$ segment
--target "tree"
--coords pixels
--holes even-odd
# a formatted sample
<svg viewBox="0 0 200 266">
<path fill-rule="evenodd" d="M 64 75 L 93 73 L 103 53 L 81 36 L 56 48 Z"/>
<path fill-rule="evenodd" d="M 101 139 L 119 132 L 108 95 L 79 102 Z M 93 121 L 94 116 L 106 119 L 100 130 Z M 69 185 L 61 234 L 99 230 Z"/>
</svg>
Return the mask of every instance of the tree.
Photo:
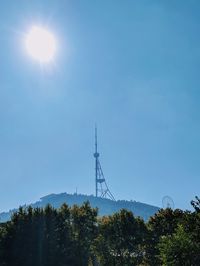
<svg viewBox="0 0 200 266">
<path fill-rule="evenodd" d="M 102 218 L 99 223 L 99 233 L 98 237 L 96 241 L 95 249 L 99 259 L 100 265 L 117 265 L 121 266 L 132 265 L 139 265 L 142 261 L 144 253 L 144 246 L 147 230 L 144 222 L 142 219 L 134 217 L 132 212 L 126 210 L 122 210 L 118 213 L 115 213 L 114 215 Z"/>
<path fill-rule="evenodd" d="M 191 201 L 191 205 L 192 205 L 196 212 L 200 213 L 200 200 L 196 195 L 195 200 L 193 200 Z"/>
<path fill-rule="evenodd" d="M 57 266 L 75 265 L 76 260 L 75 253 L 75 246 L 73 244 L 70 215 L 70 211 L 67 205 L 62 206 L 59 211 L 55 209 L 48 205 L 43 209 L 38 208 L 34 209 L 30 207 L 27 209 L 20 208 L 18 212 L 13 215 L 12 221 L 0 226 L 0 265 L 11 266 L 51 266 L 59 265 Z"/>
<path fill-rule="evenodd" d="M 75 265 L 76 259 L 75 254 L 74 256 L 75 250 L 75 242 L 72 235 L 71 216 L 71 209 L 65 204 L 64 203 L 58 211 L 58 219 L 57 232 L 58 240 L 57 244 L 59 248 L 59 258 L 58 256 L 56 265 L 62 266 L 71 265 Z"/>
<path fill-rule="evenodd" d="M 175 231 L 178 225 L 182 220 L 184 216 L 185 215 L 183 211 L 178 209 L 174 210 L 170 209 L 172 208 L 169 208 L 165 209 L 160 209 L 154 216 L 150 217 L 150 218 L 147 224 L 148 230 L 148 236 L 146 244 L 146 249 L 145 253 L 146 261 L 149 265 L 155 266 L 153 265 L 158 265 L 160 264 L 158 244 L 160 240 L 161 237 L 164 236 L 172 235 Z"/>
<path fill-rule="evenodd" d="M 195 257 L 196 255 L 199 251 L 198 247 L 194 241 L 193 243 L 193 241 L 188 233 L 184 231 L 183 225 L 179 225 L 174 234 L 165 236 L 162 237 L 158 246 L 159 248 L 160 254 L 160 258 L 163 266 L 193 266 L 198 265 L 200 264 L 196 264 L 196 260 Z"/>
<path fill-rule="evenodd" d="M 74 205 L 71 210 L 71 214 L 72 230 L 73 238 L 75 242 L 75 256 L 77 260 L 75 265 L 82 266 L 88 265 L 90 259 L 95 260 L 94 258 L 93 247 L 94 239 L 96 238 L 97 234 L 97 209 L 91 208 L 89 202 L 85 202 L 81 207 Z"/>
</svg>

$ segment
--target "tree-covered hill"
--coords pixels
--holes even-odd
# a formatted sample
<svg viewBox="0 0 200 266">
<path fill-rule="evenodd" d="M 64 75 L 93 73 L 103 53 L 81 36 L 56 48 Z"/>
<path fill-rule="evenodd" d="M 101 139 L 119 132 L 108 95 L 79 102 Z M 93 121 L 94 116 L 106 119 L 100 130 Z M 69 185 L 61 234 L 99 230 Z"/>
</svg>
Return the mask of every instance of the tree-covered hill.
<svg viewBox="0 0 200 266">
<path fill-rule="evenodd" d="M 59 194 L 51 194 L 43 197 L 38 201 L 30 205 L 35 208 L 36 207 L 44 207 L 49 204 L 58 209 L 63 203 L 67 203 L 69 206 L 73 206 L 74 204 L 81 205 L 88 200 L 93 208 L 98 208 L 100 216 L 106 215 L 110 215 L 117 212 L 121 209 L 125 209 L 129 210 L 133 212 L 135 216 L 139 216 L 146 220 L 151 216 L 155 214 L 160 208 L 153 206 L 147 204 L 134 201 L 129 201 L 123 200 L 113 201 L 108 199 L 102 198 L 97 198 L 91 195 L 92 196 L 77 194 L 72 194 L 63 193 Z M 10 219 L 12 214 L 17 209 L 13 209 L 8 212 L 4 212 L 0 214 L 0 222 L 4 222 Z M 27 205 L 23 206 L 24 207 Z"/>
</svg>

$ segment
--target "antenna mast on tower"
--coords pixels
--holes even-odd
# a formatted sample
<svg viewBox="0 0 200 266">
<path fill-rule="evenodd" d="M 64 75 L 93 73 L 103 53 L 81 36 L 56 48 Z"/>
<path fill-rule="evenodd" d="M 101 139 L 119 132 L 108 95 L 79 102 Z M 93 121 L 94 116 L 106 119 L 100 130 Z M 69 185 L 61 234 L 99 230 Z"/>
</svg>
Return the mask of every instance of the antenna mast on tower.
<svg viewBox="0 0 200 266">
<path fill-rule="evenodd" d="M 115 201 L 115 199 L 111 192 L 110 191 L 108 187 L 105 179 L 104 176 L 99 159 L 99 155 L 97 147 L 97 128 L 95 125 L 95 151 L 94 155 L 95 161 L 95 196 L 97 197 L 108 198 Z"/>
</svg>

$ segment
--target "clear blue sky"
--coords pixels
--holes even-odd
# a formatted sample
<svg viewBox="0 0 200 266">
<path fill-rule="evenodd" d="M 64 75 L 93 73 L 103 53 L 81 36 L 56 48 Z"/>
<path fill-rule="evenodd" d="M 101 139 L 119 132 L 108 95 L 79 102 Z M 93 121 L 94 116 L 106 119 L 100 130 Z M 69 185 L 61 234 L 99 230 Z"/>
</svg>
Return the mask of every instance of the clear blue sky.
<svg viewBox="0 0 200 266">
<path fill-rule="evenodd" d="M 23 204 L 32 202 L 49 193 L 69 192 L 74 193 L 77 187 L 79 193 L 94 194 L 94 160 L 92 155 L 94 146 L 94 123 L 98 124 L 100 157 L 103 169 L 111 191 L 117 199 L 130 199 L 160 206 L 163 195 L 170 195 L 178 208 L 190 208 L 190 200 L 199 195 L 200 181 L 200 53 L 200 1 L 169 0 L 165 1 L 155 0 L 99 0 L 45 0 L 24 1 L 2 0 L 0 12 L 0 211 L 6 210 Z M 54 32 L 58 39 L 59 51 L 54 64 L 43 69 L 27 55 L 24 46 L 24 34 L 33 24 L 43 24 Z"/>
</svg>

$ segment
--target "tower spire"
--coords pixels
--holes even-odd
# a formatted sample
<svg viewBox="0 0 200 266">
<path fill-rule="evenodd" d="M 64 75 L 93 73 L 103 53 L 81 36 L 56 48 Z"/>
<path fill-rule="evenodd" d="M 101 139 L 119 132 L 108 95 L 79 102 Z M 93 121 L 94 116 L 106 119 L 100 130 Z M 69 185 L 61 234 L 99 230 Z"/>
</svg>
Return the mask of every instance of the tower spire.
<svg viewBox="0 0 200 266">
<path fill-rule="evenodd" d="M 101 155 L 98 153 L 97 138 L 97 127 L 95 124 L 95 151 L 94 155 L 95 161 L 95 195 L 96 197 L 109 198 L 112 200 L 115 200 L 114 196 L 113 196 L 108 187 L 105 179 L 104 176 L 99 159 L 99 155 Z"/>
<path fill-rule="evenodd" d="M 95 153 L 97 153 L 97 127 L 95 123 Z"/>
</svg>

